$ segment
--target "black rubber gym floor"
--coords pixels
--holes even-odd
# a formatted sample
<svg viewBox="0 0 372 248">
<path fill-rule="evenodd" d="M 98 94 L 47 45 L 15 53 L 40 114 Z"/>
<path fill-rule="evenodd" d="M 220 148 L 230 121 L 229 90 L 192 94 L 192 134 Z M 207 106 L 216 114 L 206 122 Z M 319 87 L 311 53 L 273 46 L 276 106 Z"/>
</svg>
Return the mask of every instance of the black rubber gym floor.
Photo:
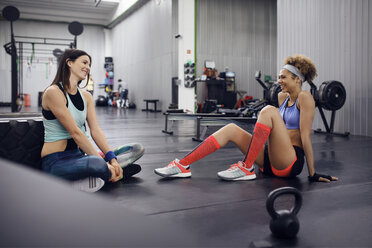
<svg viewBox="0 0 372 248">
<path fill-rule="evenodd" d="M 128 247 L 137 246 L 160 247 L 253 247 L 261 245 L 265 247 L 372 247 L 372 170 L 370 163 L 372 156 L 372 138 L 352 135 L 346 138 L 319 134 L 312 134 L 316 171 L 340 177 L 340 181 L 329 183 L 308 183 L 306 166 L 299 177 L 292 180 L 259 176 L 255 181 L 227 182 L 218 179 L 216 173 L 227 168 L 231 164 L 242 159 L 242 154 L 231 144 L 191 166 L 192 179 L 165 179 L 154 174 L 153 169 L 167 165 L 173 158 L 180 158 L 199 143 L 192 140 L 195 128 L 193 121 L 178 121 L 173 124 L 174 135 L 170 136 L 161 132 L 164 127 L 164 116 L 160 113 L 143 112 L 134 110 L 120 110 L 103 107 L 96 109 L 100 124 L 111 146 L 115 147 L 126 143 L 139 142 L 145 146 L 145 154 L 138 162 L 142 167 L 142 171 L 130 180 L 107 185 L 98 193 L 90 194 L 74 191 L 58 180 L 15 165 L 2 160 L 0 168 L 1 216 L 1 233 L 0 246 L 90 246 L 117 246 Z M 271 235 L 269 227 L 270 217 L 266 210 L 266 197 L 273 189 L 290 185 L 301 191 L 303 198 L 303 204 L 298 216 L 300 223 L 300 231 L 295 239 L 279 239 Z M 294 199 L 289 196 L 282 196 L 276 200 L 276 209 L 291 208 Z"/>
</svg>

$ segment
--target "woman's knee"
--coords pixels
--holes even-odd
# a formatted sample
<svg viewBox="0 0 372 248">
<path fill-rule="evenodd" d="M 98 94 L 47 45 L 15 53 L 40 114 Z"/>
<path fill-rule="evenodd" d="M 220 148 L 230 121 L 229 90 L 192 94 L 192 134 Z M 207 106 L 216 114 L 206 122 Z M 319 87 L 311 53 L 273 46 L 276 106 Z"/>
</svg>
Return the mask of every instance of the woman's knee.
<svg viewBox="0 0 372 248">
<path fill-rule="evenodd" d="M 235 124 L 234 124 L 231 123 L 226 125 L 213 134 L 213 135 L 222 148 L 223 147 L 230 141 L 232 141 L 233 137 L 237 136 L 238 133 L 240 128 Z"/>
<path fill-rule="evenodd" d="M 230 123 L 224 126 L 224 127 L 227 131 L 229 134 L 237 132 L 240 130 L 240 127 L 237 125 L 233 123 Z"/>
<path fill-rule="evenodd" d="M 227 137 L 229 136 L 237 130 L 238 126 L 235 124 L 232 123 L 228 124 L 224 126 L 214 133 L 215 138 L 216 136 L 223 137 Z"/>
<path fill-rule="evenodd" d="M 242 138 L 243 140 L 247 139 L 250 136 L 249 133 L 237 125 L 233 123 L 229 123 L 231 124 L 226 125 L 226 133 L 225 137 L 230 141 L 234 142 L 236 144 L 240 142 Z"/>
<path fill-rule="evenodd" d="M 272 127 L 273 123 L 273 120 L 281 118 L 278 109 L 275 107 L 270 105 L 266 105 L 260 112 L 257 122 L 263 123 L 264 124 L 270 127 Z"/>
<path fill-rule="evenodd" d="M 233 123 L 231 123 L 224 126 L 223 135 L 226 139 L 231 140 L 235 137 L 241 135 L 244 130 L 237 125 Z"/>
<path fill-rule="evenodd" d="M 275 107 L 271 105 L 268 105 L 266 106 L 261 110 L 259 115 L 275 114 L 279 113 L 278 109 Z"/>
<path fill-rule="evenodd" d="M 88 169 L 90 173 L 97 174 L 103 174 L 107 172 L 109 170 L 107 165 L 105 161 L 101 158 L 96 156 L 88 156 L 88 160 L 87 169 Z"/>
</svg>

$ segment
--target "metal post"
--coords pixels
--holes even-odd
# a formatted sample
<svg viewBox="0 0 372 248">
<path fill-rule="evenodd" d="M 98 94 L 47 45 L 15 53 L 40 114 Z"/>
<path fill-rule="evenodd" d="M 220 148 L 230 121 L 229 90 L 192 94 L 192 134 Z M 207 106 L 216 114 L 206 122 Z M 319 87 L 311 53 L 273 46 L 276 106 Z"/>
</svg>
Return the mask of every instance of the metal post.
<svg viewBox="0 0 372 248">
<path fill-rule="evenodd" d="M 200 126 L 202 117 L 198 116 L 196 120 L 197 120 L 196 135 L 196 137 L 193 137 L 192 140 L 201 142 L 202 140 L 200 138 Z"/>
<path fill-rule="evenodd" d="M 11 82 L 12 80 L 11 89 L 11 111 L 13 112 L 17 112 L 18 109 L 16 101 L 17 100 L 18 88 L 17 66 L 17 51 L 15 43 L 14 35 L 13 30 L 13 23 L 11 20 L 11 72 L 12 70 L 11 77 Z"/>
<path fill-rule="evenodd" d="M 18 54 L 18 92 L 17 96 L 21 99 L 22 99 L 22 104 L 25 104 L 24 99 L 24 94 L 22 97 L 23 91 L 23 43 L 21 42 L 19 43 Z M 21 111 L 22 107 L 23 106 L 18 106 L 17 105 L 18 109 L 17 111 Z"/>
<path fill-rule="evenodd" d="M 333 133 L 334 127 L 335 115 L 336 111 L 334 110 L 333 109 L 331 116 L 330 131 L 332 133 Z"/>
<path fill-rule="evenodd" d="M 168 131 L 168 121 L 169 113 L 164 113 L 165 117 L 165 129 L 161 131 L 164 133 L 172 135 L 173 133 L 173 131 Z"/>
<path fill-rule="evenodd" d="M 328 125 L 327 121 L 324 114 L 323 110 L 319 105 L 318 107 L 319 111 L 324 124 L 327 132 L 330 133 L 330 129 Z"/>
<path fill-rule="evenodd" d="M 197 117 L 197 140 L 200 140 L 200 127 L 201 117 Z"/>
<path fill-rule="evenodd" d="M 165 114 L 165 131 L 168 132 L 168 115 L 170 114 L 166 113 Z"/>
</svg>

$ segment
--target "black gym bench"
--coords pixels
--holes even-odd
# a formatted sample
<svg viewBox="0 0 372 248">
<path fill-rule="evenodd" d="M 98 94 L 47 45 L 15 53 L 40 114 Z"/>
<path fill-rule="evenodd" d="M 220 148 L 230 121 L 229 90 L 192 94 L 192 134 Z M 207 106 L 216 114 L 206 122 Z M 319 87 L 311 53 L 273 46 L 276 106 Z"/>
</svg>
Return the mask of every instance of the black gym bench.
<svg viewBox="0 0 372 248">
<path fill-rule="evenodd" d="M 157 110 L 157 102 L 160 100 L 156 99 L 144 99 L 144 100 L 146 103 L 146 109 L 142 109 L 142 111 L 158 112 L 161 112 L 161 110 Z M 148 106 L 149 103 L 153 103 L 154 105 L 154 109 L 149 109 Z"/>
<path fill-rule="evenodd" d="M 196 137 L 191 138 L 195 141 L 199 141 L 199 142 L 203 141 L 206 133 L 209 126 L 222 126 L 230 123 L 234 123 L 238 124 L 240 123 L 251 124 L 255 124 L 258 118 L 246 117 L 230 117 L 223 114 L 196 114 L 174 113 L 164 113 L 165 117 L 165 129 L 161 132 L 172 135 L 173 131 L 168 131 L 168 121 L 183 120 L 196 120 L 197 123 L 196 128 Z M 201 133 L 201 126 L 204 127 Z"/>
</svg>

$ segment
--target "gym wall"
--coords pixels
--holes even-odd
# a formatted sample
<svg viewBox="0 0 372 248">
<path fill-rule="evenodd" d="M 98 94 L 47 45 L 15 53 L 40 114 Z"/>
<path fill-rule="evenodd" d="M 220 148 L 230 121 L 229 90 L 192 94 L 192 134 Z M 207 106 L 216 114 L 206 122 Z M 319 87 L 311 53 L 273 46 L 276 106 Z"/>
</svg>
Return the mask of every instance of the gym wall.
<svg viewBox="0 0 372 248">
<path fill-rule="evenodd" d="M 6 53 L 4 48 L 2 47 L 1 46 L 0 53 L 0 86 L 1 90 L 0 91 L 0 102 L 10 102 L 11 100 L 11 90 L 10 92 L 11 86 L 11 56 Z M 10 42 L 10 26 L 9 22 L 5 20 L 1 20 L 0 23 L 0 44 L 3 45 L 9 42 Z"/>
<path fill-rule="evenodd" d="M 55 75 L 57 66 L 55 58 L 52 53 L 46 54 L 35 51 L 35 57 L 32 64 L 26 62 L 30 60 L 30 53 L 24 53 L 23 72 L 23 93 L 27 93 L 31 95 L 31 106 L 34 107 L 38 106 L 38 92 L 44 90 L 52 81 Z M 84 25 L 84 31 L 81 35 L 77 37 L 77 47 L 89 53 L 92 57 L 92 66 L 91 70 L 95 84 L 95 98 L 98 93 L 98 83 L 104 83 L 105 71 L 103 67 L 104 61 L 104 43 L 103 28 L 98 26 L 92 26 Z M 46 37 L 53 38 L 74 39 L 68 30 L 68 23 L 55 23 L 39 21 L 25 21 L 19 20 L 14 23 L 14 35 L 19 36 Z M 11 56 L 6 53 L 2 46 L 0 52 L 0 102 L 11 102 Z M 10 25 L 8 21 L 0 21 L 0 44 L 4 44 L 10 41 Z M 63 50 L 67 48 L 66 46 L 39 45 L 35 44 L 35 49 L 52 49 L 59 48 Z M 54 62 L 45 64 L 50 60 Z M 40 57 L 44 57 L 44 59 L 37 59 Z M 26 46 L 30 48 L 31 44 Z"/>
<path fill-rule="evenodd" d="M 178 0 L 172 0 L 172 29 L 171 33 L 172 37 L 172 63 L 171 61 L 172 67 L 172 77 L 178 77 L 178 39 L 174 38 L 175 34 L 177 34 L 179 33 L 178 28 Z"/>
<path fill-rule="evenodd" d="M 201 75 L 205 60 L 214 60 L 219 71 L 224 70 L 225 66 L 236 72 L 236 79 L 237 89 L 246 91 L 256 97 L 262 97 L 262 87 L 255 82 L 254 75 L 256 70 L 260 70 L 265 74 L 276 76 L 276 0 L 257 1 L 251 0 L 197 0 L 197 75 Z M 178 0 L 162 1 L 159 5 L 154 1 L 150 1 L 112 29 L 112 44 L 115 67 L 115 79 L 122 78 L 129 83 L 129 98 L 142 106 L 144 98 L 156 98 L 161 100 L 161 107 L 164 111 L 171 101 L 171 78 L 177 76 L 177 50 L 178 44 L 174 36 L 177 32 L 177 25 L 178 16 L 177 9 Z"/>
<path fill-rule="evenodd" d="M 172 44 L 172 40 L 173 36 L 172 31 L 172 1 L 162 1 L 158 5 L 156 1 L 149 1 L 111 30 L 112 34 L 112 50 L 115 67 L 115 82 L 120 78 L 128 82 L 129 92 L 129 101 L 134 101 L 139 108 L 143 108 L 145 104 L 142 99 L 159 99 L 160 103 L 158 109 L 165 111 L 171 101 L 172 55 L 173 51 Z"/>
<path fill-rule="evenodd" d="M 318 76 L 313 82 L 319 87 L 322 82 L 330 80 L 337 80 L 343 83 L 347 93 L 345 105 L 336 112 L 335 131 L 340 132 L 348 131 L 353 134 L 372 136 L 372 89 L 371 85 L 372 51 L 371 45 L 372 37 L 372 0 L 355 1 L 351 0 L 305 0 L 301 1 L 295 0 L 278 0 L 278 42 L 277 71 L 282 67 L 284 58 L 295 53 L 301 53 L 311 58 L 317 66 Z M 316 110 L 313 128 L 324 128 L 319 112 Z M 330 111 L 325 111 L 328 122 L 330 119 Z"/>
<path fill-rule="evenodd" d="M 276 0 L 197 0 L 197 76 L 201 75 L 205 60 L 211 60 L 215 61 L 218 72 L 224 71 L 226 65 L 232 71 L 236 73 L 236 86 L 237 90 L 243 90 L 254 97 L 258 98 L 263 96 L 263 89 L 255 80 L 255 72 L 260 69 L 263 75 L 267 75 L 276 76 L 276 50 L 277 28 L 276 23 L 277 19 Z M 203 95 L 202 90 L 203 87 L 198 87 L 198 95 Z M 204 86 L 204 83 L 199 83 L 198 86 Z"/>
</svg>

